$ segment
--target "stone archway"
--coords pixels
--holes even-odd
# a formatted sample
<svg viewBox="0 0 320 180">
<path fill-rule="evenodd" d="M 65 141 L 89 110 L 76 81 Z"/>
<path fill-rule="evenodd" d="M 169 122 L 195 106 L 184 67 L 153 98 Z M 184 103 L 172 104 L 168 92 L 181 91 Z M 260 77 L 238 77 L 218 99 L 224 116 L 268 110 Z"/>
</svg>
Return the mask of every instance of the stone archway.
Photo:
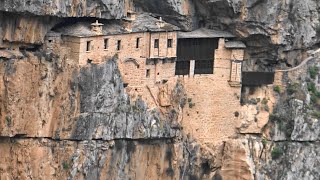
<svg viewBox="0 0 320 180">
<path fill-rule="evenodd" d="M 138 69 L 140 67 L 138 61 L 136 59 L 132 58 L 128 58 L 124 60 L 124 63 L 132 62 Z"/>
</svg>

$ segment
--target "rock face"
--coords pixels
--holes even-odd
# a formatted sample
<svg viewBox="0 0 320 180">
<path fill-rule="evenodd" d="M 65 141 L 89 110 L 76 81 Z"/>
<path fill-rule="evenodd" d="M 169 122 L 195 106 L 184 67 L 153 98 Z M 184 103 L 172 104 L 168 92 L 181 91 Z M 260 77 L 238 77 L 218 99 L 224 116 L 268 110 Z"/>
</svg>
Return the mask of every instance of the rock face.
<svg viewBox="0 0 320 180">
<path fill-rule="evenodd" d="M 274 92 L 273 87 L 257 87 L 257 92 L 262 91 L 269 92 L 258 98 L 271 97 L 265 105 L 269 105 L 269 112 L 259 110 L 251 103 L 243 111 L 254 111 L 255 115 L 240 122 L 238 134 L 223 142 L 208 144 L 199 144 L 189 135 L 185 135 L 182 127 L 175 122 L 177 113 L 186 113 L 174 106 L 164 110 L 148 108 L 142 100 L 132 101 L 124 91 L 122 81 L 114 59 L 98 65 L 92 65 L 79 69 L 77 62 L 66 58 L 64 51 L 54 55 L 44 52 L 41 48 L 46 34 L 53 28 L 83 20 L 93 21 L 97 18 L 104 20 L 120 20 L 126 13 L 126 0 L 52 0 L 48 1 L 32 0 L 2 0 L 0 4 L 0 51 L 10 51 L 8 55 L 0 58 L 0 179 L 168 179 L 318 179 L 320 162 L 319 149 L 320 112 L 319 56 L 297 70 L 283 73 L 279 89 Z M 246 61 L 243 67 L 244 71 L 271 71 L 295 66 L 308 56 L 307 51 L 317 49 L 319 45 L 319 13 L 320 1 L 314 0 L 162 0 L 133 0 L 137 12 L 148 12 L 180 27 L 185 31 L 204 27 L 229 31 L 246 44 Z M 311 70 L 314 66 L 315 76 L 311 77 Z M 176 92 L 182 91 L 183 87 L 177 86 Z M 270 114 L 269 122 L 263 121 Z M 180 94 L 174 94 L 175 98 L 181 98 Z"/>
<path fill-rule="evenodd" d="M 93 64 L 89 67 L 82 69 L 81 68 L 79 80 L 80 100 L 80 114 L 77 119 L 77 123 L 71 138 L 80 139 L 91 139 L 91 138 L 107 140 L 124 138 L 129 139 L 167 138 L 176 137 L 176 131 L 170 127 L 172 120 L 164 121 L 161 119 L 160 112 L 156 110 L 150 111 L 147 107 L 144 102 L 139 99 L 131 106 L 129 97 L 125 95 L 120 73 L 117 69 L 117 65 L 115 61 L 109 60 L 105 64 L 95 65 Z"/>
<path fill-rule="evenodd" d="M 40 16 L 45 16 L 68 17 L 99 17 L 109 19 L 117 19 L 121 18 L 124 14 L 124 0 L 100 0 L 96 1 L 90 0 L 72 0 L 74 1 L 68 0 L 67 1 L 61 0 L 52 0 L 48 1 L 34 0 L 5 0 L 0 2 L 0 11 L 30 14 Z"/>
<path fill-rule="evenodd" d="M 53 58 L 51 62 L 46 61 L 42 56 L 36 57 L 29 53 L 27 58 L 20 60 L 1 61 L 1 82 L 0 105 L 1 121 L 0 132 L 1 162 L 0 169 L 1 179 L 22 179 L 45 178 L 54 179 L 63 178 L 76 179 L 80 178 L 87 179 L 125 179 L 132 178 L 137 179 L 153 177 L 162 177 L 166 179 L 172 177 L 179 177 L 180 166 L 189 159 L 178 159 L 179 154 L 175 154 L 175 151 L 184 151 L 184 146 L 172 141 L 179 136 L 179 129 L 171 127 L 174 118 L 165 120 L 165 115 L 161 114 L 157 109 L 149 110 L 142 100 L 138 100 L 132 103 L 124 91 L 122 80 L 115 60 L 109 60 L 102 64 L 89 66 L 79 70 L 77 66 L 71 62 L 58 58 Z M 35 169 L 30 173 L 25 167 Z M 176 165 L 171 163 L 177 161 Z"/>
<path fill-rule="evenodd" d="M 271 154 L 275 154 L 275 148 L 280 149 L 278 152 L 281 154 L 279 158 L 271 160 L 271 157 L 269 162 L 261 163 L 262 167 L 259 171 L 259 175 L 261 179 L 267 176 L 271 179 L 303 179 L 307 180 L 312 179 L 317 179 L 320 175 L 318 169 L 320 161 L 319 156 L 319 142 L 307 143 L 309 142 L 278 142 L 270 149 L 267 150 L 274 153 Z"/>
<path fill-rule="evenodd" d="M 110 60 L 103 64 L 97 65 L 92 65 L 83 69 L 78 72 L 77 67 L 69 64 L 64 66 L 61 71 L 57 71 L 56 67 L 52 67 L 52 63 L 43 63 L 36 57 L 29 57 L 29 60 L 14 61 L 3 63 L 1 67 L 1 75 L 5 81 L 2 81 L 0 98 L 2 103 L 1 114 L 2 122 L 7 122 L 1 125 L 1 136 L 8 136 L 23 135 L 29 137 L 53 137 L 59 139 L 76 139 L 80 140 L 99 139 L 110 140 L 124 138 L 128 139 L 169 138 L 177 137 L 178 132 L 170 127 L 174 119 L 165 120 L 158 110 L 147 110 L 147 106 L 140 100 L 131 103 L 129 98 L 124 92 L 123 84 L 115 60 Z M 29 102 L 33 102 L 33 106 L 24 106 Z M 31 122 L 24 121 L 25 118 L 34 120 Z M 33 68 L 36 64 L 39 68 Z M 56 102 L 61 105 L 55 106 Z M 35 82 L 41 82 L 44 84 L 39 84 Z M 62 61 L 63 64 L 68 62 Z"/>
</svg>

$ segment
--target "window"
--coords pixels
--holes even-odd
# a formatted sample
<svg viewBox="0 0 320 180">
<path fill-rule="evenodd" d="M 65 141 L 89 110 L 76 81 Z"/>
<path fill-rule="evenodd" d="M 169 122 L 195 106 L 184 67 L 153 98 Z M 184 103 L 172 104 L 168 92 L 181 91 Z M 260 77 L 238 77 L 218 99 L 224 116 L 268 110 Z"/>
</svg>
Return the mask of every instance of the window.
<svg viewBox="0 0 320 180">
<path fill-rule="evenodd" d="M 146 72 L 146 77 L 149 78 L 150 76 L 150 69 L 147 69 Z"/>
<path fill-rule="evenodd" d="M 117 43 L 117 50 L 119 51 L 121 48 L 121 40 L 118 40 Z"/>
<path fill-rule="evenodd" d="M 195 64 L 194 74 L 213 74 L 213 60 L 197 60 L 196 59 Z"/>
<path fill-rule="evenodd" d="M 239 82 L 241 81 L 241 71 L 242 73 L 241 69 L 242 63 L 238 61 L 232 61 L 231 64 L 230 80 L 230 81 Z"/>
<path fill-rule="evenodd" d="M 172 45 L 173 39 L 168 39 L 167 42 L 167 46 L 168 48 L 172 48 Z"/>
<path fill-rule="evenodd" d="M 136 48 L 140 48 L 139 47 L 140 38 L 137 38 L 136 41 Z"/>
<path fill-rule="evenodd" d="M 154 48 L 159 48 L 159 39 L 155 39 L 154 42 Z"/>
<path fill-rule="evenodd" d="M 91 41 L 87 41 L 86 47 L 86 51 L 90 51 L 91 49 Z"/>
<path fill-rule="evenodd" d="M 190 71 L 190 61 L 177 61 L 176 64 L 175 75 L 188 75 Z"/>
<path fill-rule="evenodd" d="M 110 39 L 104 39 L 104 49 L 108 49 L 108 40 Z"/>
<path fill-rule="evenodd" d="M 52 43 L 52 40 L 48 40 L 49 43 Z"/>
</svg>

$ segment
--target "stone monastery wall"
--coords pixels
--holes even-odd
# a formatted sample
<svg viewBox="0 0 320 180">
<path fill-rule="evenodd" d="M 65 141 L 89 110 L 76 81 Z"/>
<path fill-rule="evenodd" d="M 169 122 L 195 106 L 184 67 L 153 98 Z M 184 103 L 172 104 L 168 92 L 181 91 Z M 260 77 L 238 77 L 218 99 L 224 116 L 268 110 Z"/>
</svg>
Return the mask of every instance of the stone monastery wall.
<svg viewBox="0 0 320 180">
<path fill-rule="evenodd" d="M 235 135 L 241 109 L 240 101 L 241 91 L 241 66 L 245 50 L 233 48 L 229 49 L 225 48 L 225 38 L 219 38 L 219 47 L 215 50 L 213 74 L 194 74 L 195 63 L 194 59 L 190 61 L 190 74 L 185 76 L 175 76 L 175 61 L 177 46 L 177 32 L 168 32 L 154 33 L 146 32 L 144 33 L 136 33 L 117 35 L 86 37 L 73 37 L 67 36 L 63 37 L 64 46 L 71 47 L 70 59 L 78 59 L 80 67 L 88 64 L 88 59 L 94 63 L 99 63 L 117 54 L 119 68 L 126 87 L 127 93 L 134 99 L 141 97 L 148 105 L 150 109 L 157 107 L 164 109 L 171 105 L 169 98 L 178 81 L 182 82 L 187 94 L 187 98 L 186 105 L 181 109 L 182 113 L 179 119 L 184 129 L 195 138 L 204 142 L 220 142 L 229 137 Z M 155 39 L 159 39 L 159 48 L 155 48 Z M 172 47 L 168 48 L 168 39 L 172 39 Z M 109 39 L 105 50 L 105 39 Z M 139 38 L 139 47 L 137 48 L 137 38 Z M 87 51 L 87 45 L 90 41 L 89 51 Z M 117 49 L 120 40 L 120 50 Z"/>
</svg>

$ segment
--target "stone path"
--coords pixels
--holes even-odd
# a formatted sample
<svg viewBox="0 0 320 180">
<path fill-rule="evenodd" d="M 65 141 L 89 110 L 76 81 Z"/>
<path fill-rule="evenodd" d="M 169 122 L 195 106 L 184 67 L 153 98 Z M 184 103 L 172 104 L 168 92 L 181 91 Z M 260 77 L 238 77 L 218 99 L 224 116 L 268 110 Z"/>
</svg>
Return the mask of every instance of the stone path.
<svg viewBox="0 0 320 180">
<path fill-rule="evenodd" d="M 316 57 L 318 57 L 320 51 L 320 47 L 319 49 L 315 50 L 310 57 L 309 57 L 304 60 L 297 66 L 289 69 L 283 70 L 275 70 L 275 72 L 287 72 L 296 70 L 303 66 L 309 61 L 315 58 Z"/>
</svg>

